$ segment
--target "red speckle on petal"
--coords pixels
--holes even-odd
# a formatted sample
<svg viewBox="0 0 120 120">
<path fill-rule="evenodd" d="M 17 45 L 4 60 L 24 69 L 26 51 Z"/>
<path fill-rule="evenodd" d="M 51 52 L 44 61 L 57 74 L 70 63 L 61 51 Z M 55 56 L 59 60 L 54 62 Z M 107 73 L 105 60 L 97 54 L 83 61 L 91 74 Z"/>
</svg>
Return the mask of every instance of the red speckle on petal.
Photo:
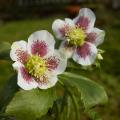
<svg viewBox="0 0 120 120">
<path fill-rule="evenodd" d="M 37 55 L 41 57 L 45 56 L 47 53 L 47 44 L 43 41 L 42 41 L 36 40 L 38 41 L 34 41 L 31 47 L 31 50 L 32 54 Z"/>
<path fill-rule="evenodd" d="M 65 28 L 63 28 L 59 29 L 59 30 L 62 35 L 62 37 L 65 36 Z"/>
<path fill-rule="evenodd" d="M 79 57 L 86 58 L 90 53 L 90 49 L 89 44 L 85 43 L 85 44 L 77 48 L 77 53 Z"/>
<path fill-rule="evenodd" d="M 89 24 L 90 23 L 88 18 L 86 17 L 81 16 L 80 18 L 79 16 L 79 18 L 75 24 L 80 27 L 84 29 L 85 30 L 88 28 Z"/>
<path fill-rule="evenodd" d="M 24 80 L 26 80 L 28 82 L 32 81 L 31 80 L 31 76 L 30 75 L 24 67 L 21 67 L 20 70 L 22 76 Z"/>
<path fill-rule="evenodd" d="M 61 33 L 62 37 L 64 37 L 66 32 L 69 28 L 69 26 L 67 25 L 62 26 L 64 27 L 59 28 L 59 32 Z"/>
<path fill-rule="evenodd" d="M 15 53 L 17 57 L 17 60 L 21 62 L 21 63 L 25 63 L 27 60 L 29 56 L 30 55 L 26 52 L 28 51 L 24 51 L 20 49 L 17 49 Z"/>
<path fill-rule="evenodd" d="M 54 70 L 58 67 L 60 61 L 56 56 L 52 56 L 50 57 L 46 60 L 46 63 L 49 71 Z"/>
<path fill-rule="evenodd" d="M 88 33 L 86 39 L 86 41 L 93 43 L 95 42 L 97 35 L 96 33 L 92 32 L 90 33 Z"/>
<path fill-rule="evenodd" d="M 35 78 L 35 80 L 38 84 L 42 86 L 43 85 L 47 84 L 48 82 L 48 78 L 45 74 L 41 76 L 39 77 L 41 78 Z"/>
</svg>

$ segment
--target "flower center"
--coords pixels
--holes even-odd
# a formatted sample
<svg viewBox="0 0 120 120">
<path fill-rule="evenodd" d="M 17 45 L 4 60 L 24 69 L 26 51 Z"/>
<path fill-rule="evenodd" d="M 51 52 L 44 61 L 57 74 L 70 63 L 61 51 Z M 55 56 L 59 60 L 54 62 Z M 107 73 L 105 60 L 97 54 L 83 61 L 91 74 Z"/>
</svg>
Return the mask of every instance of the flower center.
<svg viewBox="0 0 120 120">
<path fill-rule="evenodd" d="M 37 78 L 38 78 L 42 75 L 44 74 L 47 69 L 45 60 L 38 56 L 32 55 L 34 56 L 31 56 L 28 60 L 25 65 L 26 70 L 27 68 L 28 73 Z"/>
<path fill-rule="evenodd" d="M 76 26 L 76 27 L 71 28 L 68 30 L 67 30 L 65 35 L 68 42 L 73 45 L 77 45 L 78 46 L 83 44 L 85 40 L 86 35 L 83 29 L 80 28 Z"/>
</svg>

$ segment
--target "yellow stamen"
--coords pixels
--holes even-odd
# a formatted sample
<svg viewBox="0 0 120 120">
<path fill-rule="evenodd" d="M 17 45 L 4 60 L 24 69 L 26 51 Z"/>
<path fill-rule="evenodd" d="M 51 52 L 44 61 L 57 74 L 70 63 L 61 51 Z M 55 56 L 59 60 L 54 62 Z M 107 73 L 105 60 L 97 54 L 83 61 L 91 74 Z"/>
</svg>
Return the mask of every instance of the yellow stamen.
<svg viewBox="0 0 120 120">
<path fill-rule="evenodd" d="M 85 40 L 86 35 L 83 29 L 80 28 L 76 26 L 77 27 L 68 28 L 70 29 L 66 30 L 66 32 L 65 36 L 68 42 L 73 45 L 77 45 L 78 46 L 83 44 Z"/>
<path fill-rule="evenodd" d="M 38 78 L 44 74 L 47 69 L 45 62 L 45 60 L 38 56 L 32 55 L 34 56 L 31 56 L 28 60 L 25 65 L 26 70 L 27 68 L 28 73 L 37 78 Z"/>
</svg>

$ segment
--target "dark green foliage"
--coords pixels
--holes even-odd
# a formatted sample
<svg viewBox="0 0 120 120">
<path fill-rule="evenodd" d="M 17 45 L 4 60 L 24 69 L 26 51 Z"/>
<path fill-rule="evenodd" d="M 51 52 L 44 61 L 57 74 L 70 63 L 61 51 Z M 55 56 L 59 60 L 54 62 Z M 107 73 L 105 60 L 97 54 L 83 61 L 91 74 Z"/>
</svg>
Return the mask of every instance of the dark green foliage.
<svg viewBox="0 0 120 120">
<path fill-rule="evenodd" d="M 8 115 L 12 115 L 18 120 L 36 120 L 40 118 L 45 114 L 46 114 L 49 108 L 52 107 L 53 103 L 55 99 L 55 91 L 52 89 L 43 90 L 37 89 L 33 89 L 35 90 L 28 91 L 20 90 L 20 91 L 16 93 L 14 97 L 10 103 L 7 107 L 6 112 Z"/>
<path fill-rule="evenodd" d="M 108 99 L 105 91 L 103 87 L 102 87 L 96 83 L 87 78 L 84 77 L 76 74 L 70 73 L 64 73 L 62 77 L 62 74 L 60 78 L 64 79 L 63 80 L 63 82 L 66 86 L 70 86 L 69 85 L 73 87 L 76 87 L 81 94 L 81 99 L 83 103 L 84 103 L 85 109 L 89 109 L 95 106 L 96 105 L 100 104 L 104 104 L 106 103 Z"/>
<path fill-rule="evenodd" d="M 9 53 L 10 53 L 10 49 L 11 45 L 7 42 L 1 42 L 0 45 L 0 60 L 10 60 Z"/>
<path fill-rule="evenodd" d="M 14 75 L 11 77 L 10 78 L 7 82 L 6 84 L 0 92 L 0 111 L 3 112 L 5 111 L 6 105 L 8 105 L 8 104 L 13 97 L 16 92 L 18 91 L 17 81 L 17 77 L 18 76 Z"/>
</svg>

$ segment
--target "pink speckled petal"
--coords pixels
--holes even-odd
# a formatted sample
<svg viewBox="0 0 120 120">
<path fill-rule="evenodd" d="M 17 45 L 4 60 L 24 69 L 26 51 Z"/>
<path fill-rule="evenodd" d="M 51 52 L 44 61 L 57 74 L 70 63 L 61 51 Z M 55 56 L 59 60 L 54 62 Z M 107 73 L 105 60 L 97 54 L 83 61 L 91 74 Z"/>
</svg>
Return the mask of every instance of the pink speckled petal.
<svg viewBox="0 0 120 120">
<path fill-rule="evenodd" d="M 41 31 L 34 32 L 33 35 L 32 33 L 28 39 L 28 47 L 27 45 L 28 51 L 29 53 L 35 55 L 39 55 L 37 56 L 43 57 L 47 55 L 48 54 L 50 53 L 48 52 L 53 52 L 55 43 L 55 41 L 53 37 L 49 32 L 45 30 L 41 30 Z"/>
<path fill-rule="evenodd" d="M 93 30 L 89 33 L 87 34 L 86 41 L 90 42 L 96 45 L 97 46 L 103 43 L 105 35 L 105 32 L 104 31 L 97 28 L 93 28 Z"/>
<path fill-rule="evenodd" d="M 18 61 L 22 63 L 25 63 L 29 56 L 28 52 L 27 51 L 27 43 L 25 41 L 21 40 L 21 41 L 14 42 L 11 47 L 10 56 L 13 61 Z"/>
<path fill-rule="evenodd" d="M 59 52 L 61 51 L 55 50 L 54 53 L 47 57 L 49 58 L 46 58 L 46 64 L 47 66 L 49 71 L 56 74 L 60 74 L 64 72 L 66 68 L 67 64 L 67 60 L 63 53 Z"/>
<path fill-rule="evenodd" d="M 84 65 L 84 66 L 93 64 L 96 58 L 97 52 L 97 48 L 95 47 L 96 46 L 90 43 L 86 42 L 81 46 L 76 48 L 76 49 L 72 57 L 73 57 L 73 60 L 79 64 Z"/>
<path fill-rule="evenodd" d="M 21 66 L 18 70 L 18 83 L 17 81 L 18 87 L 19 85 L 22 89 L 26 90 L 30 90 L 36 88 L 38 85 L 36 81 L 31 77 L 23 66 Z"/>
<path fill-rule="evenodd" d="M 94 27 L 95 19 L 96 19 L 95 15 L 91 9 L 86 8 L 82 8 L 81 10 L 80 8 L 79 15 L 75 18 L 73 19 L 74 23 L 82 28 L 86 30 L 86 32 L 91 32 L 92 28 Z"/>
</svg>

